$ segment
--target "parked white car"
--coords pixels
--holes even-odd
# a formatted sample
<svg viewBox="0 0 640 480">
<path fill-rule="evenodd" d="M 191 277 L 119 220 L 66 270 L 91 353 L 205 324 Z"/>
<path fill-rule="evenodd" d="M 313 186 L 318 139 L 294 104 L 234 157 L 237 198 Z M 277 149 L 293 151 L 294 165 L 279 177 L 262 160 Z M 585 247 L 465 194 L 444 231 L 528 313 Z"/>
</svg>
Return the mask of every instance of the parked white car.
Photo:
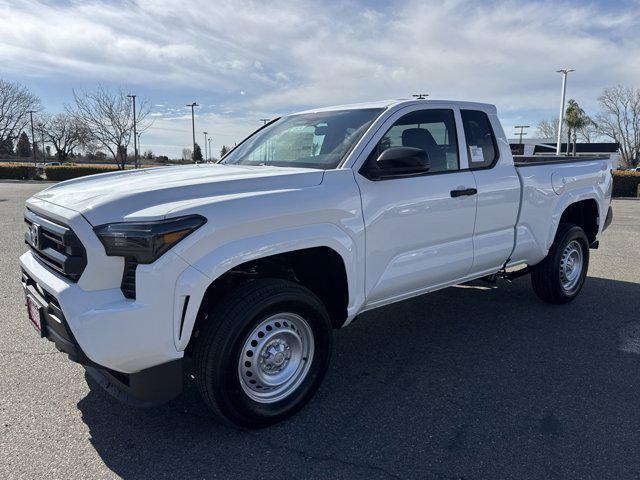
<svg viewBox="0 0 640 480">
<path fill-rule="evenodd" d="M 612 166 L 608 159 L 513 158 L 494 106 L 467 102 L 418 100 L 379 102 L 306 111 L 274 120 L 237 145 L 220 163 L 110 173 L 66 181 L 42 191 L 27 201 L 25 217 L 29 250 L 20 258 L 30 320 L 39 332 L 86 369 L 103 387 L 122 400 L 138 404 L 156 404 L 180 394 L 185 368 L 194 377 L 205 402 L 222 420 L 244 427 L 264 427 L 288 417 L 308 402 L 323 380 L 331 355 L 332 331 L 350 324 L 361 312 L 477 278 L 531 274 L 534 292 L 544 301 L 561 305 L 575 299 L 585 282 L 591 248 L 597 248 L 600 235 L 611 221 Z"/>
</svg>

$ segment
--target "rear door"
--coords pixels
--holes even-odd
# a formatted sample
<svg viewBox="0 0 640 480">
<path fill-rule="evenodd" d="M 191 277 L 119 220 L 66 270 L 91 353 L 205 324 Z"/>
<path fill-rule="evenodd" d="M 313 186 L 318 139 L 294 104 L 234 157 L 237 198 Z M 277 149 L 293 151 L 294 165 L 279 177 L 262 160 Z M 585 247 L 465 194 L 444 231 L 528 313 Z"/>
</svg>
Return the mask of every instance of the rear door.
<svg viewBox="0 0 640 480">
<path fill-rule="evenodd" d="M 464 133 L 464 151 L 477 186 L 477 209 L 474 232 L 474 259 L 471 274 L 478 275 L 499 270 L 507 260 L 514 247 L 515 229 L 520 201 L 520 185 L 508 143 L 495 112 L 470 109 L 461 109 L 461 116 Z"/>
<path fill-rule="evenodd" d="M 475 181 L 473 175 L 467 168 L 467 157 L 460 155 L 458 132 L 463 132 L 458 109 L 418 106 L 406 107 L 390 117 L 374 136 L 368 158 L 377 158 L 382 151 L 393 146 L 407 146 L 426 150 L 432 165 L 428 173 L 410 177 L 392 178 L 375 181 L 365 177 L 362 170 L 355 176 L 361 192 L 366 234 L 366 280 L 367 304 L 371 305 L 405 297 L 462 278 L 470 271 L 473 261 L 473 246 L 472 239 L 476 210 Z"/>
</svg>

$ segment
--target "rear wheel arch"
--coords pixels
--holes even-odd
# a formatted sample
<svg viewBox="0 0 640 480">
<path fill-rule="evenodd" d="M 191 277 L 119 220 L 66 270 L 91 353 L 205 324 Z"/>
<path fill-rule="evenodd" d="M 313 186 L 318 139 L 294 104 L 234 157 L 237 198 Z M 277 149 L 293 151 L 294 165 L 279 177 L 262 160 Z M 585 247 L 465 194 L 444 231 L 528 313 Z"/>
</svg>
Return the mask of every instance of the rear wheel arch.
<svg viewBox="0 0 640 480">
<path fill-rule="evenodd" d="M 584 231 L 590 244 L 594 243 L 599 232 L 600 216 L 597 199 L 592 198 L 588 198 L 571 203 L 565 207 L 559 220 L 558 227 L 563 224 L 575 225 L 581 227 Z"/>
<path fill-rule="evenodd" d="M 583 287 L 587 274 L 589 262 L 589 241 L 582 227 L 569 223 L 560 223 L 554 241 L 545 259 L 531 268 L 531 280 L 533 289 L 539 298 L 547 303 L 558 304 L 568 303 L 577 297 Z"/>
</svg>

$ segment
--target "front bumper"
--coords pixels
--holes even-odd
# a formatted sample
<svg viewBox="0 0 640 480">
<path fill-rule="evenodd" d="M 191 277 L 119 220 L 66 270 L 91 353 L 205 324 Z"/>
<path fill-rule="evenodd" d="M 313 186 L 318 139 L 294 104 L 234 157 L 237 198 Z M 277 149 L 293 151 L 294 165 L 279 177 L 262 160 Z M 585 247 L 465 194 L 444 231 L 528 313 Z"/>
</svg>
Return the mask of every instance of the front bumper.
<svg viewBox="0 0 640 480">
<path fill-rule="evenodd" d="M 70 360 L 82 364 L 93 379 L 111 395 L 126 403 L 138 406 L 144 406 L 160 404 L 170 400 L 180 394 L 182 390 L 182 358 L 171 361 L 133 373 L 120 372 L 106 367 L 91 360 L 85 353 L 78 343 L 56 298 L 41 286 L 27 273 L 23 271 L 22 278 L 22 283 L 25 295 L 31 298 L 40 308 L 41 313 L 42 335 L 54 344 L 58 350 L 67 354 Z"/>
<path fill-rule="evenodd" d="M 95 365 L 84 353 L 78 344 L 69 328 L 63 313 L 56 299 L 40 287 L 37 284 L 27 273 L 23 271 L 22 276 L 22 284 L 25 296 L 30 296 L 41 309 L 42 335 L 54 343 L 57 349 L 68 355 L 70 360 L 85 365 Z"/>
<path fill-rule="evenodd" d="M 77 281 L 54 270 L 31 249 L 19 257 L 24 277 L 25 288 L 42 308 L 46 328 L 45 336 L 73 360 L 84 365 L 89 373 L 104 387 L 106 379 L 111 394 L 115 384 L 119 391 L 145 398 L 164 399 L 179 393 L 181 372 L 180 366 L 190 335 L 183 335 L 183 326 L 197 315 L 199 299 L 210 282 L 206 277 L 173 252 L 169 251 L 152 264 L 137 266 L 133 280 L 136 287 L 135 299 L 125 297 L 121 288 L 124 269 L 124 258 L 106 256 L 103 245 L 95 234 L 92 225 L 79 213 L 37 198 L 27 200 L 28 209 L 43 217 L 71 229 L 86 251 L 86 265 Z"/>
<path fill-rule="evenodd" d="M 141 285 L 136 300 L 125 299 L 119 287 L 100 290 L 87 290 L 49 270 L 29 250 L 19 258 L 23 271 L 42 291 L 46 291 L 48 296 L 56 301 L 60 311 L 64 312 L 67 328 L 90 361 L 115 371 L 126 373 L 135 373 L 148 368 L 182 358 L 184 352 L 177 350 L 174 338 L 175 283 L 180 273 L 185 267 L 185 262 L 169 252 L 155 264 L 147 265 L 136 274 Z"/>
</svg>

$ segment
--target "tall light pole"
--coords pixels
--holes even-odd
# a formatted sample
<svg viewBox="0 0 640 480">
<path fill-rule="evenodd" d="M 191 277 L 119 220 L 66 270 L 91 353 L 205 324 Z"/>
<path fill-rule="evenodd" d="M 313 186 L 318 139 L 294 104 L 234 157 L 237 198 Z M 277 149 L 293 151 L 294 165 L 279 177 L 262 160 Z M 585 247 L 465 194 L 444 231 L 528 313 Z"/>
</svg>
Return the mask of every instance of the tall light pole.
<svg viewBox="0 0 640 480">
<path fill-rule="evenodd" d="M 44 124 L 42 123 L 41 122 L 38 126 L 40 127 L 41 133 L 42 144 L 43 162 L 43 166 L 45 162 L 46 164 L 46 158 L 45 143 Z"/>
<path fill-rule="evenodd" d="M 212 161 L 211 144 L 212 140 L 213 140 L 211 136 L 208 140 L 209 144 L 209 161 Z"/>
<path fill-rule="evenodd" d="M 196 144 L 195 137 L 195 130 L 194 111 L 194 107 L 199 106 L 196 102 L 194 102 L 190 104 L 185 105 L 188 107 L 191 107 L 192 125 L 193 146 L 192 159 L 195 159 L 195 148 Z"/>
<path fill-rule="evenodd" d="M 562 89 L 560 111 L 559 117 L 558 130 L 556 150 L 556 155 L 560 155 L 561 151 L 561 137 L 564 111 L 566 91 L 567 77 L 568 73 L 575 71 L 575 69 L 568 68 L 570 69 L 561 69 L 555 72 L 563 74 Z"/>
<path fill-rule="evenodd" d="M 31 139 L 32 153 L 34 164 L 34 165 L 37 169 L 36 147 L 34 129 L 33 120 L 33 116 L 34 110 L 29 110 L 28 112 L 30 116 L 31 134 Z"/>
<path fill-rule="evenodd" d="M 135 168 L 138 168 L 138 151 L 137 136 L 136 113 L 136 95 L 130 93 L 127 97 L 132 99 L 133 111 L 133 122 L 134 144 L 134 164 Z"/>
<path fill-rule="evenodd" d="M 207 138 L 208 132 L 204 131 L 206 132 L 203 132 L 205 141 L 204 144 L 205 155 L 204 156 L 204 161 L 206 162 L 208 157 L 207 156 L 207 143 L 208 145 Z"/>
</svg>

